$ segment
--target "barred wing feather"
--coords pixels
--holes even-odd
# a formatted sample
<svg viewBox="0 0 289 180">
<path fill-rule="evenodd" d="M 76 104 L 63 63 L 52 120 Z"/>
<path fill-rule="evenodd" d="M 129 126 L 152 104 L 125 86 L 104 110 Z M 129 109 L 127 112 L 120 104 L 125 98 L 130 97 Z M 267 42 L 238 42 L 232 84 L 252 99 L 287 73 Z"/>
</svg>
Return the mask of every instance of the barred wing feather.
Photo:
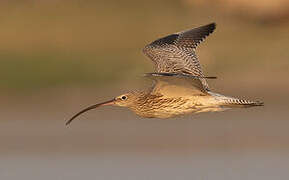
<svg viewBox="0 0 289 180">
<path fill-rule="evenodd" d="M 155 64 L 156 72 L 167 73 L 174 73 L 189 74 L 195 76 L 202 77 L 204 76 L 201 67 L 200 63 L 195 53 L 195 50 L 199 43 L 203 41 L 209 34 L 213 32 L 216 26 L 215 23 L 212 23 L 207 25 L 196 28 L 189 30 L 173 34 L 159 39 L 146 46 L 143 51 Z M 205 79 L 201 79 L 202 82 L 205 88 L 208 89 L 208 85 Z"/>
</svg>

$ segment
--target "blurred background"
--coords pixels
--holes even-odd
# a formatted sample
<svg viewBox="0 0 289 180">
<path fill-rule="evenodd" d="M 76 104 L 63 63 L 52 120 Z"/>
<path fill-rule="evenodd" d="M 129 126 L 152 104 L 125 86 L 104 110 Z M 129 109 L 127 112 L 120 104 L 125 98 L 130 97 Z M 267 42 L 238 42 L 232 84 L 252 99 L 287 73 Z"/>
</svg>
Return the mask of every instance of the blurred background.
<svg viewBox="0 0 289 180">
<path fill-rule="evenodd" d="M 118 179 L 122 180 L 149 179 L 181 180 L 186 179 L 213 180 L 252 179 L 257 180 L 288 179 L 289 175 L 289 107 L 288 103 L 289 81 L 289 2 L 285 0 L 214 0 L 151 0 L 141 1 L 125 0 L 121 1 L 113 0 L 98 1 L 86 0 L 1 0 L 0 5 L 0 127 L 0 179 L 7 180 L 21 179 L 26 180 L 77 179 Z M 165 120 L 140 118 L 126 109 L 115 107 L 104 107 L 81 116 L 68 127 L 64 125 L 65 121 L 81 109 L 89 105 L 109 99 L 131 89 L 142 87 L 141 74 L 153 71 L 152 62 L 142 54 L 142 47 L 158 38 L 172 33 L 207 24 L 213 22 L 217 23 L 217 30 L 201 44 L 197 51 L 206 75 L 219 77 L 208 82 L 215 92 L 242 98 L 265 101 L 265 107 L 229 110 L 225 112 L 191 115 Z"/>
</svg>

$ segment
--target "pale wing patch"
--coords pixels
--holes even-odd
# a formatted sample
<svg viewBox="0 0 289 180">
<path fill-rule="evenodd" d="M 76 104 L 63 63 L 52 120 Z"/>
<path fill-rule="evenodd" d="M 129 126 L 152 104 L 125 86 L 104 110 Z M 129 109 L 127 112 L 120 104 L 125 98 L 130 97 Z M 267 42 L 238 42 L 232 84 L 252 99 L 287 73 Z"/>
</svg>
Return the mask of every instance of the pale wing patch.
<svg viewBox="0 0 289 180">
<path fill-rule="evenodd" d="M 201 82 L 200 78 L 192 76 L 188 76 L 179 74 L 165 73 L 151 73 L 145 75 L 156 82 L 152 90 L 151 94 L 156 94 L 161 95 L 167 98 L 170 97 L 185 97 L 198 96 L 207 95 L 207 92 L 203 86 L 202 82 Z"/>
</svg>

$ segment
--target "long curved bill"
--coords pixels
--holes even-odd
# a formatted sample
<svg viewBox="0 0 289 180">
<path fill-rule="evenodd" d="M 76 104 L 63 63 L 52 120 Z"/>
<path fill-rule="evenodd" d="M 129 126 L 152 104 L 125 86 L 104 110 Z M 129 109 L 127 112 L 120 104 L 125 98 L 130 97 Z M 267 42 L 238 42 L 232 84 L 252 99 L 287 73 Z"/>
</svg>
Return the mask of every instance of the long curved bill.
<svg viewBox="0 0 289 180">
<path fill-rule="evenodd" d="M 76 114 L 65 123 L 67 125 L 68 125 L 77 117 L 85 112 L 89 111 L 90 110 L 94 109 L 101 106 L 108 105 L 113 105 L 115 101 L 115 99 L 113 99 L 108 101 L 107 101 L 97 104 L 90 106 L 82 110 Z"/>
</svg>

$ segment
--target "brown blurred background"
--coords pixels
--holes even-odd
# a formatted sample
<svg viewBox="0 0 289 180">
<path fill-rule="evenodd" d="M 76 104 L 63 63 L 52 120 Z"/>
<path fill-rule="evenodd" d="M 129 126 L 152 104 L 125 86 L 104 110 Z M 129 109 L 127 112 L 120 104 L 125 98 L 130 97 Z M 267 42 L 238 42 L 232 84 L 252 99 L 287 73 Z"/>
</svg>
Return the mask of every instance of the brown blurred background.
<svg viewBox="0 0 289 180">
<path fill-rule="evenodd" d="M 209 180 L 252 179 L 256 180 L 289 179 L 289 107 L 288 103 L 289 81 L 289 3 L 285 0 L 254 0 L 217 0 L 213 1 L 189 0 L 154 0 L 140 1 L 126 0 L 122 1 L 62 0 L 19 0 L 11 1 L 0 1 L 0 114 L 0 179 L 7 180 L 21 179 L 26 180 L 77 179 L 109 179 L 132 180 L 138 179 L 181 180 L 186 179 Z M 145 45 L 158 38 L 171 33 L 206 24 L 212 22 L 217 22 L 217 30 L 201 44 L 197 51 L 206 75 L 219 77 L 209 82 L 213 90 L 228 95 L 265 102 L 265 106 L 260 108 L 238 109 L 223 112 L 192 115 L 167 120 L 143 119 L 125 109 L 114 107 L 105 107 L 88 113 L 73 122 L 70 127 L 65 127 L 64 122 L 80 109 L 94 103 L 109 99 L 130 89 L 142 86 L 141 74 L 153 71 L 152 63 L 140 51 Z"/>
</svg>

